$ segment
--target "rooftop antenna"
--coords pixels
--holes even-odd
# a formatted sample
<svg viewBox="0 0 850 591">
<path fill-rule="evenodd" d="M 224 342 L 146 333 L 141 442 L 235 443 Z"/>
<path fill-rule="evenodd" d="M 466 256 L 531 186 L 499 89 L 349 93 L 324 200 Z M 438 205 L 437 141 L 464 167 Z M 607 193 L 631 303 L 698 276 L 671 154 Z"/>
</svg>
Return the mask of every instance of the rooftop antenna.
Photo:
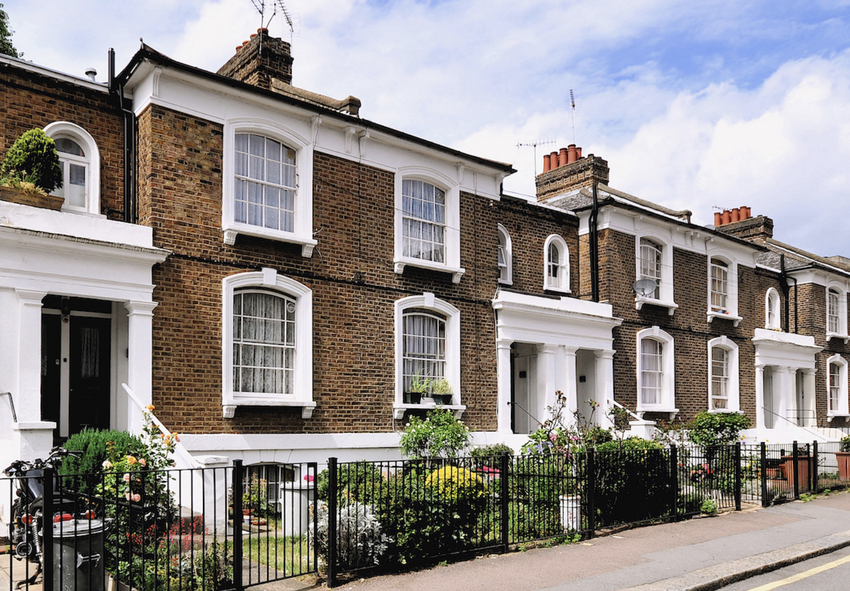
<svg viewBox="0 0 850 591">
<path fill-rule="evenodd" d="M 573 89 L 570 89 L 570 96 L 571 114 L 572 130 L 572 134 L 573 144 L 577 143 L 576 142 L 575 137 L 575 114 L 576 106 L 574 96 Z"/>
<path fill-rule="evenodd" d="M 266 21 L 267 7 L 266 8 L 267 0 L 251 0 L 253 5 L 260 15 L 261 19 L 259 27 L 267 29 L 272 20 L 278 13 L 282 14 L 290 30 L 290 42 L 294 33 L 294 25 L 292 17 L 283 0 L 269 0 L 271 14 Z M 260 49 L 263 49 L 261 44 Z M 262 38 L 260 42 L 262 45 Z"/>
<path fill-rule="evenodd" d="M 518 141 L 517 148 L 526 147 L 532 147 L 534 156 L 534 176 L 537 177 L 536 167 L 537 159 L 537 155 L 536 149 L 539 144 L 541 146 L 551 144 L 555 144 L 557 140 L 546 140 L 542 141 L 537 140 L 525 143 Z"/>
</svg>

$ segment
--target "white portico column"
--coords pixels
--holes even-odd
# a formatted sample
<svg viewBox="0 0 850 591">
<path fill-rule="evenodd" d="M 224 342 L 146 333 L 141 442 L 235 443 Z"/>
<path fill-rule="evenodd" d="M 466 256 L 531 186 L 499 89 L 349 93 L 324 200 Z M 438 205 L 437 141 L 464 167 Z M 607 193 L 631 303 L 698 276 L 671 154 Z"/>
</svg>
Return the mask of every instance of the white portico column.
<svg viewBox="0 0 850 591">
<path fill-rule="evenodd" d="M 152 400 L 152 328 L 153 310 L 159 304 L 155 302 L 143 301 L 131 301 L 124 304 L 129 313 L 128 332 L 129 345 L 128 360 L 128 385 L 144 406 L 151 404 Z M 143 419 L 142 409 L 128 399 L 127 404 L 127 412 L 123 415 L 128 424 L 117 426 L 135 434 L 140 433 Z M 119 399 L 126 397 L 119 394 Z"/>
<path fill-rule="evenodd" d="M 815 370 L 811 368 L 802 369 L 803 375 L 803 390 L 807 408 L 804 410 L 811 411 L 804 414 L 804 425 L 807 427 L 815 427 L 817 423 L 817 416 Z"/>
<path fill-rule="evenodd" d="M 764 387 L 764 374 L 765 364 L 760 363 L 755 365 L 755 394 L 756 416 L 756 427 L 760 440 L 764 437 L 763 431 L 766 427 Z"/>
<path fill-rule="evenodd" d="M 511 433 L 511 410 L 510 406 L 511 398 L 511 341 L 504 339 L 497 339 L 497 411 L 498 431 L 501 433 Z"/>
<path fill-rule="evenodd" d="M 796 383 L 791 379 L 792 369 L 786 366 L 782 366 L 776 369 L 774 374 L 779 384 L 774 386 L 774 402 L 777 406 L 775 411 L 778 415 L 775 426 L 781 429 L 786 429 L 791 425 L 796 424 L 792 417 L 788 416 L 792 406 L 791 401 L 795 400 L 796 396 Z"/>
<path fill-rule="evenodd" d="M 537 408 L 532 411 L 529 409 L 532 415 L 542 421 L 548 418 L 546 408 L 555 404 L 555 392 L 558 387 L 556 380 L 555 355 L 557 346 L 553 345 L 537 345 L 538 373 L 538 382 L 537 386 L 539 403 Z"/>
<path fill-rule="evenodd" d="M 606 419 L 610 418 L 609 411 L 613 408 L 614 394 L 614 383 L 613 360 L 614 350 L 596 350 L 594 353 L 596 358 L 595 369 L 596 388 L 595 399 L 599 403 L 597 423 L 602 425 L 606 424 Z"/>
<path fill-rule="evenodd" d="M 565 395 L 568 403 L 568 416 L 572 416 L 578 410 L 577 381 L 576 354 L 578 347 L 564 347 L 565 374 L 563 386 L 559 387 Z"/>
<path fill-rule="evenodd" d="M 52 446 L 53 431 L 56 427 L 55 422 L 41 421 L 41 317 L 42 301 L 47 292 L 24 290 L 15 290 L 18 301 L 17 364 L 17 380 L 12 380 L 15 385 L 11 393 L 14 401 L 18 421 L 12 428 L 17 437 L 13 436 L 16 458 L 33 460 L 37 457 L 47 457 Z"/>
</svg>

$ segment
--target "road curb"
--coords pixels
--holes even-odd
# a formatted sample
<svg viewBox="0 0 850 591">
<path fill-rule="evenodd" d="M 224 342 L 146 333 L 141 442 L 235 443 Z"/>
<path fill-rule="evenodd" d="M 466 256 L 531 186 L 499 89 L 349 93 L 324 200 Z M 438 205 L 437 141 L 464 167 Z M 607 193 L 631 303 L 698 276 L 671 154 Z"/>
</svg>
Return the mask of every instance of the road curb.
<svg viewBox="0 0 850 591">
<path fill-rule="evenodd" d="M 714 591 L 730 584 L 842 549 L 850 546 L 850 529 L 814 540 L 693 571 L 684 575 L 629 588 L 621 591 Z"/>
</svg>

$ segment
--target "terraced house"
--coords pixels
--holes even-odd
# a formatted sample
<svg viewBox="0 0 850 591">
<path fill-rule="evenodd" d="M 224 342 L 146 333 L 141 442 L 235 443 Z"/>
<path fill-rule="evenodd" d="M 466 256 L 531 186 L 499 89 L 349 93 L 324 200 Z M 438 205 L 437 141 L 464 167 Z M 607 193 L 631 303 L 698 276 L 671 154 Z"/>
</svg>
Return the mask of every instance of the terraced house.
<svg viewBox="0 0 850 591">
<path fill-rule="evenodd" d="M 850 267 L 844 258 L 820 258 L 772 239 L 772 222 L 741 207 L 705 228 L 691 223 L 690 212 L 670 210 L 609 187 L 608 162 L 571 146 L 545 157 L 536 201 L 505 195 L 500 186 L 513 167 L 464 153 L 366 119 L 356 97 L 338 100 L 293 86 L 291 47 L 262 28 L 216 73 L 182 64 L 144 45 L 120 73 L 111 66 L 107 83 L 63 74 L 13 58 L 0 57 L 0 158 L 21 133 L 36 126 L 55 139 L 66 176 L 53 204 L 25 202 L 4 192 L 0 198 L 0 461 L 45 455 L 50 446 L 87 426 L 138 430 L 141 409 L 152 402 L 165 426 L 181 433 L 185 463 L 215 465 L 238 458 L 265 471 L 269 482 L 298 477 L 281 468 L 286 462 L 388 457 L 397 454 L 398 432 L 409 416 L 441 405 L 464 419 L 481 443 L 504 441 L 517 446 L 537 427 L 560 389 L 572 409 L 608 426 L 607 410 L 618 404 L 630 411 L 632 432 L 649 436 L 658 420 L 689 419 L 701 410 L 746 412 L 755 422 L 754 438 L 835 438 L 848 417 L 847 326 Z"/>
</svg>

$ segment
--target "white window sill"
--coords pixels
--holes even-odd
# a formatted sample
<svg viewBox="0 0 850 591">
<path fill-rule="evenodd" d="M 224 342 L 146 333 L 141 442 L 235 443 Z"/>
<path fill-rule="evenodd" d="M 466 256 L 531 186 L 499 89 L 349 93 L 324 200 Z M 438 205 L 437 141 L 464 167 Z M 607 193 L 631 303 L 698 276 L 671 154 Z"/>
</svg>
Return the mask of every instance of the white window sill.
<svg viewBox="0 0 850 591">
<path fill-rule="evenodd" d="M 452 411 L 456 419 L 460 419 L 463 413 L 466 409 L 466 405 L 438 405 L 433 402 L 426 402 L 424 403 L 414 404 L 396 403 L 393 407 L 393 417 L 396 421 L 402 419 L 407 411 L 414 410 L 418 411 L 425 410 L 431 410 L 438 407 Z"/>
<path fill-rule="evenodd" d="M 302 257 L 308 258 L 312 257 L 313 249 L 319 243 L 310 236 L 294 233 L 275 230 L 247 224 L 234 223 L 223 226 L 224 243 L 228 245 L 235 245 L 236 238 L 239 234 L 302 245 Z"/>
<path fill-rule="evenodd" d="M 654 407 L 650 407 L 642 406 L 637 409 L 636 413 L 642 420 L 645 413 L 654 413 L 669 414 L 671 422 L 679 412 L 679 409 L 675 408 L 660 406 Z"/>
<path fill-rule="evenodd" d="M 726 408 L 722 409 L 708 409 L 707 412 L 711 414 L 726 414 L 739 413 L 740 411 L 734 408 Z"/>
<path fill-rule="evenodd" d="M 234 418 L 235 412 L 237 406 L 268 407 L 298 407 L 302 408 L 302 419 L 310 419 L 317 404 L 313 401 L 295 400 L 278 400 L 266 398 L 255 398 L 242 397 L 223 402 L 223 418 Z"/>
<path fill-rule="evenodd" d="M 742 317 L 727 312 L 713 311 L 707 311 L 707 320 L 710 324 L 714 318 L 719 318 L 732 321 L 734 327 L 737 327 L 742 320 Z"/>
<path fill-rule="evenodd" d="M 668 309 L 668 315 L 672 316 L 678 307 L 676 303 L 672 301 L 666 301 L 658 299 L 642 297 L 638 295 L 635 299 L 636 306 L 636 310 L 640 311 L 645 304 L 661 307 L 664 307 Z"/>
<path fill-rule="evenodd" d="M 498 283 L 501 285 L 512 285 L 512 281 L 510 280 L 508 280 L 498 279 Z"/>
<path fill-rule="evenodd" d="M 548 291 L 560 293 L 565 294 L 571 294 L 571 290 L 569 288 L 565 288 L 557 287 L 549 285 L 544 285 L 544 291 Z"/>
<path fill-rule="evenodd" d="M 850 335 L 838 333 L 830 332 L 826 332 L 826 340 L 828 341 L 832 339 L 839 339 L 843 340 L 844 344 L 847 344 L 850 339 Z"/>
<path fill-rule="evenodd" d="M 419 259 L 402 257 L 393 259 L 395 274 L 403 274 L 405 267 L 408 266 L 448 273 L 452 274 L 452 280 L 455 284 L 459 283 L 462 276 L 465 272 L 465 269 L 460 267 L 453 267 L 446 264 L 423 260 Z"/>
<path fill-rule="evenodd" d="M 850 412 L 844 411 L 829 411 L 827 421 L 830 422 L 836 418 L 850 418 Z"/>
</svg>

